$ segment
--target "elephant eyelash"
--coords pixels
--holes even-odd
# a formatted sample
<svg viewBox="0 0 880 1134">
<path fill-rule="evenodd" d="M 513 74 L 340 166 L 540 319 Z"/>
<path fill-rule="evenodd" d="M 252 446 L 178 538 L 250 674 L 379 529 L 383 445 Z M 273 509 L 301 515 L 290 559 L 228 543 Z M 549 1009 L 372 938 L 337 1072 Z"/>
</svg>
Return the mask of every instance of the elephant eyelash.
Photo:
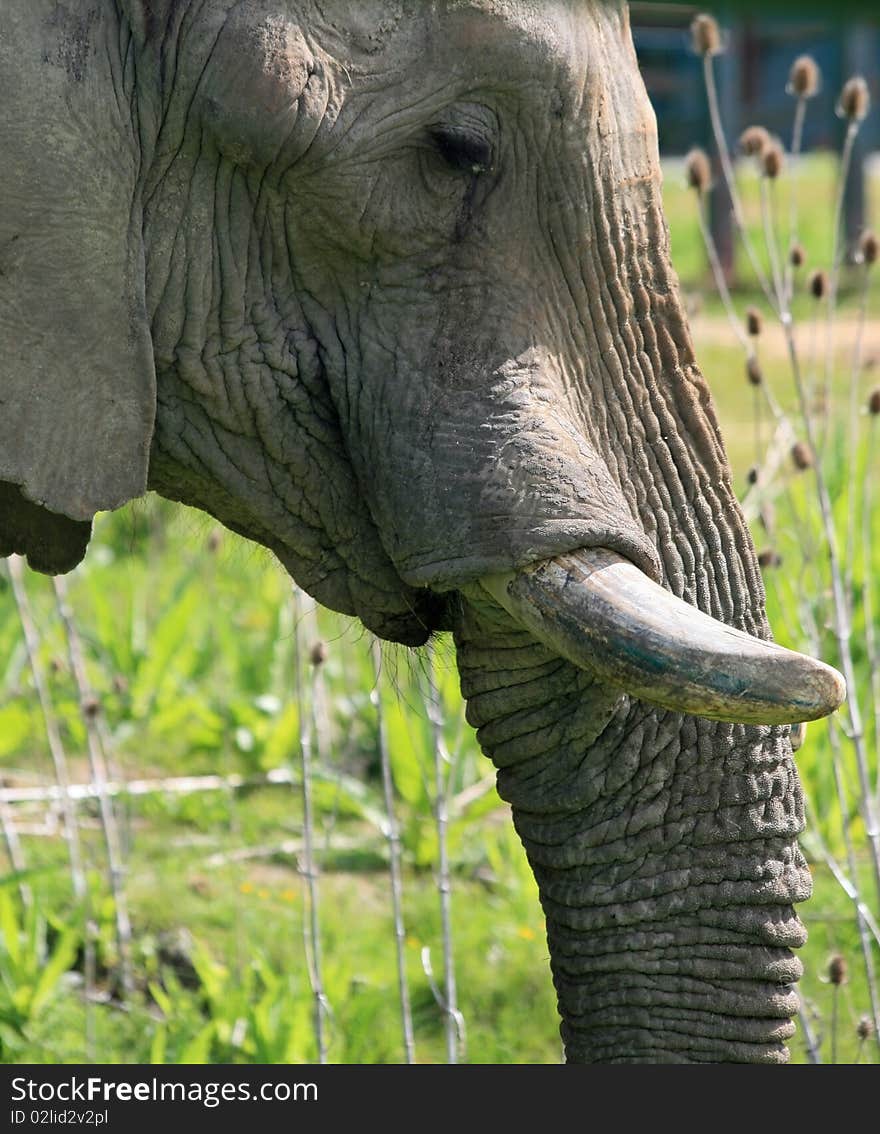
<svg viewBox="0 0 880 1134">
<path fill-rule="evenodd" d="M 457 172 L 475 175 L 488 171 L 492 165 L 492 146 L 485 138 L 456 129 L 444 127 L 432 127 L 429 132 L 433 146 L 449 167 Z"/>
</svg>

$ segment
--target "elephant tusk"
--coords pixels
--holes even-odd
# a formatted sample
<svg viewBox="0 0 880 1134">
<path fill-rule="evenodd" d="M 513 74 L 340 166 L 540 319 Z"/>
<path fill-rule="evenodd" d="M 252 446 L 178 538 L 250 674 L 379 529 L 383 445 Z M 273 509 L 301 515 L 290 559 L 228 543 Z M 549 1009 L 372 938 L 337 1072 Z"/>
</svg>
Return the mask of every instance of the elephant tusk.
<svg viewBox="0 0 880 1134">
<path fill-rule="evenodd" d="M 511 573 L 481 578 L 481 587 L 536 637 L 564 657 L 640 699 L 668 709 L 723 721 L 747 724 L 798 724 L 828 715 L 841 705 L 847 693 L 843 676 L 825 663 L 729 627 L 680 599 L 650 579 L 630 561 L 605 548 L 579 550 Z"/>
</svg>

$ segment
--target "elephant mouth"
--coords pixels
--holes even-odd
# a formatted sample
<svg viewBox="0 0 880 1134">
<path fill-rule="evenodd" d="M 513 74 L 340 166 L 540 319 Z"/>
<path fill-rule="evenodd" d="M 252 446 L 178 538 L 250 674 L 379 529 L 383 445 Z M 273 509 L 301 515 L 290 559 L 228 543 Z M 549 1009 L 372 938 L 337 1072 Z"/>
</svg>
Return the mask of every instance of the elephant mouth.
<svg viewBox="0 0 880 1134">
<path fill-rule="evenodd" d="M 588 548 L 540 562 L 513 572 L 482 577 L 477 586 L 539 640 L 561 656 L 634 697 L 666 709 L 737 724 L 796 724 L 825 716 L 841 706 L 847 694 L 843 676 L 827 664 L 726 625 L 680 599 L 648 577 L 629 560 L 605 548 Z"/>
</svg>

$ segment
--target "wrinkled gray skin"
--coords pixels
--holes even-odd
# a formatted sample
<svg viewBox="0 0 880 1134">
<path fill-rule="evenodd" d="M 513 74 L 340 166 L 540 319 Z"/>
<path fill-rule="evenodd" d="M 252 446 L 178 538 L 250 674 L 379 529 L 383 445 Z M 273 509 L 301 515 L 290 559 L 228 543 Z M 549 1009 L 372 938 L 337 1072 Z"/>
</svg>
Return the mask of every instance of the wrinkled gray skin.
<svg viewBox="0 0 880 1134">
<path fill-rule="evenodd" d="M 539 885 L 569 1061 L 785 1061 L 804 931 L 791 906 L 809 896 L 810 877 L 796 843 L 804 815 L 786 727 L 749 727 L 680 715 L 637 701 L 540 645 L 478 586 L 479 578 L 582 547 L 611 547 L 687 602 L 759 637 L 768 637 L 753 547 L 733 494 L 710 396 L 693 358 L 661 209 L 656 133 L 620 3 L 506 0 L 197 0 L 15 0 L 0 52 L 0 91 L 7 114 L 0 265 L 0 334 L 5 356 L 0 402 L 0 551 L 23 550 L 39 570 L 65 571 L 83 555 L 92 514 L 151 489 L 202 508 L 273 551 L 303 588 L 388 639 L 418 645 L 437 629 L 453 631 L 468 715 L 498 776 Z"/>
</svg>

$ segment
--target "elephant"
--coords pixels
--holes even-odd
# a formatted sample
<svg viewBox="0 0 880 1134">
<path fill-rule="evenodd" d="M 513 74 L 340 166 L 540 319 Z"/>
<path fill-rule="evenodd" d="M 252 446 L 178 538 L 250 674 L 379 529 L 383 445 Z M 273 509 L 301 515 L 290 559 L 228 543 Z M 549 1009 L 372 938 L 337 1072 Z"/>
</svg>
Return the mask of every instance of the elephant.
<svg viewBox="0 0 880 1134">
<path fill-rule="evenodd" d="M 0 44 L 3 161 L 0 170 L 0 554 L 20 553 L 42 573 L 66 573 L 85 555 L 94 515 L 152 491 L 199 508 L 270 551 L 315 601 L 358 619 L 379 638 L 417 648 L 435 634 L 452 633 L 468 721 L 490 760 L 539 887 L 567 1062 L 786 1062 L 805 930 L 793 907 L 810 896 L 810 872 L 797 843 L 805 812 L 790 740 L 791 726 L 834 712 L 847 692 L 836 669 L 772 642 L 754 547 L 736 497 L 710 392 L 696 361 L 663 216 L 656 121 L 641 78 L 623 0 L 15 0 L 5 6 Z"/>
</svg>

